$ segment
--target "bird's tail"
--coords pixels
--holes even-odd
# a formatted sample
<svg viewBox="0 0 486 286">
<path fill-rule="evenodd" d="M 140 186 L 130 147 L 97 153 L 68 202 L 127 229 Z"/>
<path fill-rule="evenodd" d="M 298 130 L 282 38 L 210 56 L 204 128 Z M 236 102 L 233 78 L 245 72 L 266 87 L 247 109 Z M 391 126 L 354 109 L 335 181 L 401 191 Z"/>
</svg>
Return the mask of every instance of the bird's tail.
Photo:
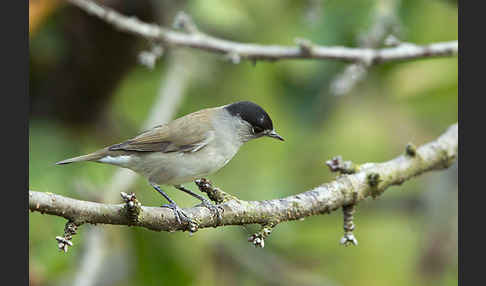
<svg viewBox="0 0 486 286">
<path fill-rule="evenodd" d="M 104 151 L 106 150 L 101 150 L 96 152 L 85 155 L 80 156 L 60 161 L 55 163 L 57 165 L 67 164 L 75 162 L 88 161 L 96 161 L 100 159 L 104 156 L 105 156 Z"/>
</svg>

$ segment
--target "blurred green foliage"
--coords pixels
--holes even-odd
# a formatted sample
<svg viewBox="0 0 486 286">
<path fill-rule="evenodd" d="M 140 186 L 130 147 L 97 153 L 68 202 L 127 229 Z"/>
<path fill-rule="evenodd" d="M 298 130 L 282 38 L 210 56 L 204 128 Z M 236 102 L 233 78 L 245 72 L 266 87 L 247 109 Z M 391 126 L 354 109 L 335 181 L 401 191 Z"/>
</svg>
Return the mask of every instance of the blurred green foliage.
<svg viewBox="0 0 486 286">
<path fill-rule="evenodd" d="M 357 163 L 388 160 L 403 152 L 408 141 L 419 145 L 435 138 L 457 119 L 458 68 L 457 57 L 383 64 L 370 69 L 367 77 L 345 96 L 332 96 L 328 85 L 345 67 L 344 62 L 300 60 L 233 64 L 222 60 L 220 56 L 192 50 L 202 65 L 191 82 L 177 116 L 208 107 L 217 106 L 240 100 L 251 100 L 263 106 L 271 116 L 279 133 L 286 138 L 285 144 L 264 138 L 247 143 L 228 165 L 210 178 L 218 186 L 244 200 L 272 199 L 302 192 L 334 178 L 323 162 L 338 154 Z M 96 226 L 108 229 L 107 240 L 128 253 L 129 273 L 102 271 L 103 275 L 125 277 L 115 285 L 226 285 L 276 285 L 267 275 L 279 276 L 279 273 L 262 274 L 245 266 L 244 261 L 277 255 L 296 277 L 311 277 L 321 285 L 419 285 L 457 285 L 457 257 L 449 257 L 440 275 L 426 278 L 419 270 L 429 226 L 423 207 L 405 208 L 406 202 L 419 200 L 439 175 L 433 172 L 393 188 L 376 200 L 369 200 L 358 206 L 355 223 L 359 246 L 346 248 L 338 244 L 342 231 L 341 211 L 279 225 L 268 239 L 264 249 L 253 250 L 246 240 L 249 231 L 239 226 L 200 230 L 192 237 L 185 233 L 159 233 L 137 228 Z M 109 113 L 120 132 L 113 138 L 96 137 L 92 127 L 74 129 L 60 122 L 47 118 L 32 117 L 30 121 L 29 189 L 87 199 L 82 193 L 85 188 L 101 193 L 116 169 L 112 166 L 87 163 L 58 167 L 53 162 L 69 157 L 90 152 L 106 145 L 116 143 L 135 135 L 147 116 L 166 70 L 167 59 L 162 58 L 153 71 L 139 65 L 124 77 L 112 98 Z M 356 46 L 358 36 L 372 25 L 373 13 L 383 1 L 363 0 L 341 1 L 188 1 L 185 11 L 192 15 L 200 29 L 214 35 L 238 41 L 268 44 L 292 44 L 296 37 L 307 38 L 318 44 Z M 66 255 L 57 251 L 54 236 L 61 235 L 65 221 L 57 217 L 30 213 L 30 270 L 46 285 L 56 285 L 74 275 L 84 251 L 90 245 L 83 245 L 86 226 L 82 226 L 73 240 L 75 245 Z M 401 1 L 396 12 L 401 24 L 402 40 L 421 44 L 458 39 L 457 7 L 447 1 L 413 1 Z M 133 190 L 145 205 L 159 205 L 163 200 L 140 176 Z M 44 45 L 58 45 L 58 36 L 41 32 L 31 39 L 31 53 L 45 52 Z M 193 206 L 196 201 L 170 187 L 165 188 L 181 206 Z M 218 251 L 223 251 L 231 258 L 230 263 L 221 258 Z"/>
</svg>

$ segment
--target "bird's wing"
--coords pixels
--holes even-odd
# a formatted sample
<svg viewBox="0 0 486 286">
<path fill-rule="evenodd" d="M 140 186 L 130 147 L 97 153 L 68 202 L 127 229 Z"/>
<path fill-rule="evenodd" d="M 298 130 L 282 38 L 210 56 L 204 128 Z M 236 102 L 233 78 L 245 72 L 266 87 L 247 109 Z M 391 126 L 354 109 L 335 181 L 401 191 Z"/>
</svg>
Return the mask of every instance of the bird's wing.
<svg viewBox="0 0 486 286">
<path fill-rule="evenodd" d="M 214 133 L 212 129 L 212 125 L 206 113 L 195 112 L 175 120 L 167 124 L 156 126 L 150 130 L 146 131 L 135 137 L 122 143 L 110 146 L 107 150 L 114 151 L 120 150 L 144 152 L 161 152 L 165 153 L 176 152 L 195 152 L 202 149 L 213 139 Z"/>
</svg>

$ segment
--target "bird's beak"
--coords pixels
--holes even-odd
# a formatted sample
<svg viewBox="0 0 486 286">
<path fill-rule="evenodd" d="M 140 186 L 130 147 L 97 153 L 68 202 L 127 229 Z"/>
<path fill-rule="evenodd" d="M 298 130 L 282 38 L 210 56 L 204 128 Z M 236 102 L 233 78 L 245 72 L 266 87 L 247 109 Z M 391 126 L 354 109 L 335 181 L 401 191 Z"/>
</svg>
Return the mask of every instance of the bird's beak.
<svg viewBox="0 0 486 286">
<path fill-rule="evenodd" d="M 274 130 L 273 130 L 267 134 L 267 136 L 278 139 L 282 141 L 285 141 L 283 137 L 282 137 Z"/>
</svg>

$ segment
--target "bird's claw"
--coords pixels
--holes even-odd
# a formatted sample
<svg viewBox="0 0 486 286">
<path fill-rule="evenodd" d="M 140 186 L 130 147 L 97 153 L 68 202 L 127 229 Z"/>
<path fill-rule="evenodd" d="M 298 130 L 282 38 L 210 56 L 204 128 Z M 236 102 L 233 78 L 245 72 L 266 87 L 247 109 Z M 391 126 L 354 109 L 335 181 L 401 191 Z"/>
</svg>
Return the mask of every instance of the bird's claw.
<svg viewBox="0 0 486 286">
<path fill-rule="evenodd" d="M 213 213 L 217 216 L 218 223 L 221 223 L 222 221 L 222 214 L 224 211 L 224 210 L 220 205 L 216 205 L 210 202 L 210 201 L 206 199 L 202 201 L 200 205 L 201 205 L 207 208 Z"/>
<path fill-rule="evenodd" d="M 195 223 L 180 207 L 173 203 L 169 203 L 171 204 L 165 204 L 160 207 L 168 208 L 172 210 L 173 210 L 175 216 L 179 224 L 183 224 L 181 223 L 183 222 L 188 225 L 194 224 Z"/>
</svg>

